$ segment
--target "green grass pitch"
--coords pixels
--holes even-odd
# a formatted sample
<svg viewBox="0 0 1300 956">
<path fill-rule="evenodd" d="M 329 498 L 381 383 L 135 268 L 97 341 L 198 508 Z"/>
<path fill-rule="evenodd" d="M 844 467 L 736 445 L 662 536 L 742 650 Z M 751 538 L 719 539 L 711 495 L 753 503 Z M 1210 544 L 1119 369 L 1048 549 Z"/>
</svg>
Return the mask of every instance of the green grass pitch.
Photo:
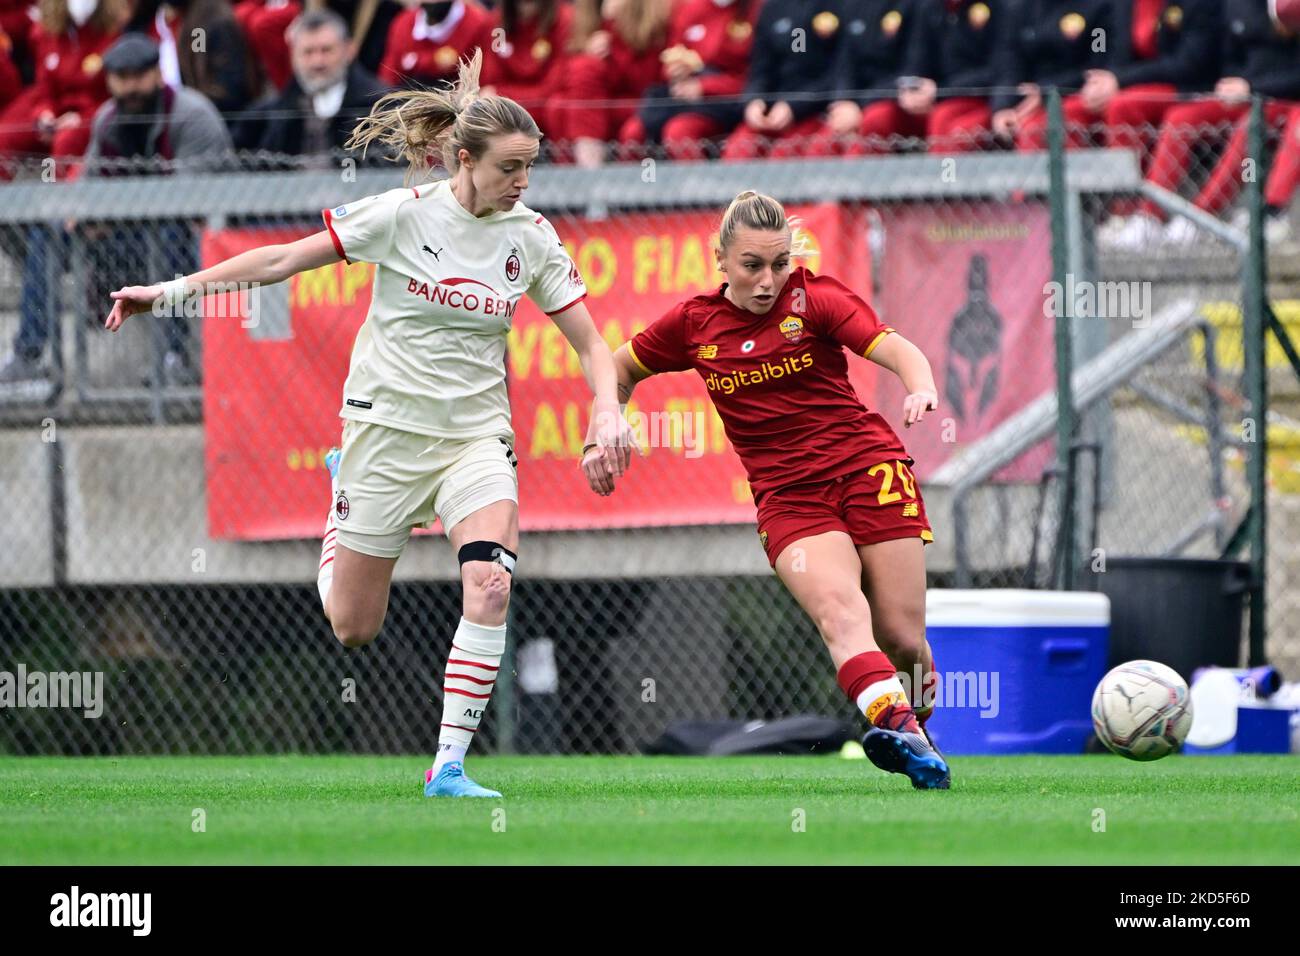
<svg viewBox="0 0 1300 956">
<path fill-rule="evenodd" d="M 902 776 L 882 774 L 865 761 L 825 757 L 700 758 L 596 757 L 470 757 L 473 777 L 507 794 L 504 800 L 427 800 L 421 795 L 423 757 L 280 757 L 0 758 L 0 864 L 381 864 L 502 863 L 1173 864 L 1289 864 L 1300 858 L 1300 811 L 1295 800 L 1297 761 L 1290 757 L 1173 758 L 1142 765 L 1110 756 L 953 758 L 955 784 L 949 792 L 916 792 Z M 195 809 L 206 815 L 206 832 L 192 832 Z M 1095 832 L 1099 809 L 1105 813 L 1105 832 Z"/>
</svg>

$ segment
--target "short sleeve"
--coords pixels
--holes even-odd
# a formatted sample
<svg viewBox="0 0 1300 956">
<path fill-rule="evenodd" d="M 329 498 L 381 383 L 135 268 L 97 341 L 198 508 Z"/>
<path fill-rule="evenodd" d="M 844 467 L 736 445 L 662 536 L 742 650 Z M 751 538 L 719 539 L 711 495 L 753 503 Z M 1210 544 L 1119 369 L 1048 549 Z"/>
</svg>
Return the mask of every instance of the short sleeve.
<svg viewBox="0 0 1300 956">
<path fill-rule="evenodd" d="M 808 292 L 810 316 L 814 318 L 820 333 L 861 356 L 868 357 L 884 337 L 895 330 L 881 322 L 871 306 L 845 285 L 832 277 L 809 275 L 806 284 Z"/>
<path fill-rule="evenodd" d="M 571 259 L 554 229 L 544 217 L 539 216 L 537 224 L 541 226 L 546 236 L 546 244 L 540 264 L 534 273 L 528 291 L 529 298 L 548 315 L 558 314 L 586 297 L 587 291 L 584 281 L 576 265 Z"/>
<path fill-rule="evenodd" d="M 321 212 L 338 254 L 350 262 L 363 262 L 378 263 L 388 255 L 392 248 L 396 229 L 397 208 L 402 200 L 414 197 L 411 189 L 396 189 L 366 197 Z"/>
<path fill-rule="evenodd" d="M 649 326 L 638 333 L 628 343 L 629 353 L 638 366 L 648 374 L 686 370 L 692 367 L 686 346 L 685 323 L 685 311 L 679 304 Z"/>
</svg>

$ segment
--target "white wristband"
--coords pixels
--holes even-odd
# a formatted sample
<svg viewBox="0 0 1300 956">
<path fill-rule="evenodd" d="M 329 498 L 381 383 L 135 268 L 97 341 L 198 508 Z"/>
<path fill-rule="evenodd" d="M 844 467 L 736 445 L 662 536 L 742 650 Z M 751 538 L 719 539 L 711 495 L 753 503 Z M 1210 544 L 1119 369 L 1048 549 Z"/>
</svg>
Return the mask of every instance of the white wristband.
<svg viewBox="0 0 1300 956">
<path fill-rule="evenodd" d="M 174 306 L 182 302 L 186 293 L 185 279 L 182 277 L 160 283 L 161 295 L 162 302 L 169 306 Z"/>
</svg>

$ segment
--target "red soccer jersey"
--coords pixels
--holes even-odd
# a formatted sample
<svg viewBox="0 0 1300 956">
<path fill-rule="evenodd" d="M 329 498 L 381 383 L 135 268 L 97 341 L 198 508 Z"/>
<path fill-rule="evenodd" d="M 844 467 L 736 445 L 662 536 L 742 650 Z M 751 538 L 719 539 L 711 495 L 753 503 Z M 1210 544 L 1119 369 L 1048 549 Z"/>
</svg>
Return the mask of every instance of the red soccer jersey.
<svg viewBox="0 0 1300 956">
<path fill-rule="evenodd" d="M 844 347 L 866 357 L 892 329 L 882 324 L 870 306 L 835 278 L 818 276 L 801 267 L 793 270 L 771 310 L 762 316 L 738 308 L 724 296 L 725 284 L 714 293 L 697 296 L 680 304 L 634 337 L 628 346 L 634 360 L 648 373 L 695 369 L 704 380 L 730 440 L 745 467 L 754 494 L 808 481 L 826 480 L 888 460 L 908 458 L 900 439 L 880 415 L 866 409 L 850 383 Z"/>
<path fill-rule="evenodd" d="M 277 90 L 283 90 L 293 76 L 290 52 L 286 35 L 288 27 L 302 12 L 302 4 L 297 0 L 242 0 L 234 4 L 234 15 L 247 43 L 255 55 L 264 73 Z"/>
<path fill-rule="evenodd" d="M 88 24 L 80 29 L 70 28 L 60 35 L 50 35 L 38 26 L 30 33 L 36 63 L 34 88 L 38 91 L 34 116 L 47 109 L 57 116 L 70 112 L 77 113 L 88 123 L 97 109 L 109 97 L 102 67 L 102 56 L 119 36 L 120 32 L 101 33 Z"/>
<path fill-rule="evenodd" d="M 686 0 L 675 8 L 670 21 L 667 47 L 684 46 L 698 53 L 707 71 L 698 75 L 704 96 L 736 95 L 745 88 L 753 39 L 753 28 L 760 4 L 756 2 L 749 4 L 747 9 L 738 9 L 736 5 L 721 6 L 712 0 Z"/>
<path fill-rule="evenodd" d="M 558 89 L 566 56 L 565 52 L 572 26 L 573 10 L 567 3 L 557 6 L 550 30 L 545 34 L 540 33 L 537 19 L 517 22 L 513 35 L 507 35 L 501 49 L 491 43 L 483 49 L 482 85 L 503 88 L 508 96 L 519 97 L 526 88 L 541 101 Z M 499 7 L 488 27 L 489 33 L 503 26 L 503 15 Z"/>
<path fill-rule="evenodd" d="M 384 56 L 378 71 L 380 81 L 392 86 L 429 85 L 442 81 L 455 81 L 460 59 L 472 55 L 476 47 L 483 47 L 485 57 L 490 53 L 492 39 L 489 33 L 493 23 L 492 15 L 474 2 L 466 2 L 460 19 L 448 35 L 439 40 L 428 37 L 416 39 L 417 18 L 424 17 L 421 7 L 411 7 L 396 15 L 390 26 Z"/>
</svg>

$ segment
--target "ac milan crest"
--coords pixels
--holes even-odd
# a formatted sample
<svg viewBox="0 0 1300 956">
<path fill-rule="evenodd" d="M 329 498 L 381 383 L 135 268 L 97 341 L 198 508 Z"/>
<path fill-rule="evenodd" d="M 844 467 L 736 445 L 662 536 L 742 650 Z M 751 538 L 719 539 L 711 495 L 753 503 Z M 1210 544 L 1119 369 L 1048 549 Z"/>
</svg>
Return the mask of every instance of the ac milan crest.
<svg viewBox="0 0 1300 956">
<path fill-rule="evenodd" d="M 350 512 L 350 504 L 346 494 L 340 492 L 337 497 L 335 505 L 335 510 L 338 521 L 346 520 Z"/>
<path fill-rule="evenodd" d="M 520 271 L 520 261 L 517 255 L 512 252 L 507 259 L 505 265 L 505 270 L 507 279 L 513 282 L 519 277 Z"/>
</svg>

